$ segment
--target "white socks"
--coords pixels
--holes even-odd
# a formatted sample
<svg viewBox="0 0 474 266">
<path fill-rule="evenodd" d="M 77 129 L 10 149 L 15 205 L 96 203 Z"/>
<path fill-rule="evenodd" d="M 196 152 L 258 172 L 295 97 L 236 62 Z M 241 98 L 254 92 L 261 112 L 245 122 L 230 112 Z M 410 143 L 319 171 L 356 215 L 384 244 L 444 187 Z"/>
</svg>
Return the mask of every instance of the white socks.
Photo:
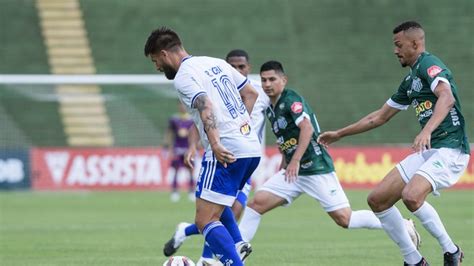
<svg viewBox="0 0 474 266">
<path fill-rule="evenodd" d="M 369 229 L 382 229 L 382 225 L 380 221 L 375 215 L 372 211 L 366 210 L 361 210 L 357 211 L 352 211 L 348 227 L 348 229 L 366 228 Z"/>
<path fill-rule="evenodd" d="M 422 206 L 417 210 L 413 214 L 420 220 L 422 224 L 431 235 L 437 239 L 443 250 L 443 252 L 447 252 L 454 253 L 457 251 L 457 248 L 447 233 L 443 225 L 437 212 L 428 202 L 424 202 Z"/>
<path fill-rule="evenodd" d="M 261 219 L 261 215 L 257 212 L 249 207 L 246 207 L 240 222 L 239 227 L 242 237 L 245 242 L 250 242 L 253 238 L 255 235 L 259 225 Z"/>
<path fill-rule="evenodd" d="M 406 263 L 411 264 L 415 264 L 419 262 L 422 258 L 421 254 L 416 250 L 416 248 L 412 242 L 407 230 L 406 229 L 405 222 L 399 210 L 394 206 L 384 211 L 375 214 L 379 219 L 381 223 L 384 230 L 389 236 L 399 247 Z"/>
</svg>

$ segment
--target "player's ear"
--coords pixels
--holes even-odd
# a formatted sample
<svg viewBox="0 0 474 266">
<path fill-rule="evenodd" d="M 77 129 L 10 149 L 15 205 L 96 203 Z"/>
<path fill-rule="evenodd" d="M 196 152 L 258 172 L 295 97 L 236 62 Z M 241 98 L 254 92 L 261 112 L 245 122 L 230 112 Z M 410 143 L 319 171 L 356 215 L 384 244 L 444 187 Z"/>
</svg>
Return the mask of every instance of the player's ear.
<svg viewBox="0 0 474 266">
<path fill-rule="evenodd" d="M 160 50 L 160 55 L 165 58 L 169 56 L 168 52 L 165 50 Z"/>
</svg>

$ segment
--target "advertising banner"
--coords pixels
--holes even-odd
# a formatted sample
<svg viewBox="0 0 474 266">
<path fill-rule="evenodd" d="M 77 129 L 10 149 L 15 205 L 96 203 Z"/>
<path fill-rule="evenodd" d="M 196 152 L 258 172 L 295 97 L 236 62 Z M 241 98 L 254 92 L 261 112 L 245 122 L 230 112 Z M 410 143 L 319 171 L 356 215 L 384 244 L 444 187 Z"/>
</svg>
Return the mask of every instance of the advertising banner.
<svg viewBox="0 0 474 266">
<path fill-rule="evenodd" d="M 34 148 L 32 151 L 33 189 L 50 190 L 65 190 L 76 189 L 99 190 L 143 189 L 155 189 L 160 188 L 166 185 L 163 176 L 167 169 L 165 169 L 165 162 L 161 157 L 161 153 L 159 149 L 149 148 L 83 148 L 79 149 L 67 148 Z"/>
<path fill-rule="evenodd" d="M 24 189 L 30 187 L 30 179 L 29 175 L 30 171 L 29 160 L 29 154 L 28 150 L 24 149 L 0 149 L 0 190 L 7 189 Z"/>
<path fill-rule="evenodd" d="M 92 148 L 84 149 L 62 148 L 33 148 L 32 153 L 32 185 L 34 189 L 45 190 L 73 190 L 77 189 L 96 190 L 126 190 L 147 189 L 168 190 L 175 175 L 175 170 L 169 166 L 169 161 L 165 153 L 160 148 Z M 333 159 L 337 174 L 343 186 L 347 188 L 371 188 L 376 184 L 401 160 L 411 153 L 410 148 L 390 147 L 337 147 L 328 149 Z M 256 188 L 280 169 L 281 156 L 276 147 L 268 147 L 259 167 L 252 178 L 253 184 Z M 474 188 L 474 167 L 471 159 L 467 170 L 454 188 Z M 190 173 L 184 168 L 180 168 L 177 174 L 178 182 L 183 190 L 187 190 Z M 196 163 L 192 175 L 196 178 L 200 168 L 200 158 L 195 158 Z"/>
</svg>

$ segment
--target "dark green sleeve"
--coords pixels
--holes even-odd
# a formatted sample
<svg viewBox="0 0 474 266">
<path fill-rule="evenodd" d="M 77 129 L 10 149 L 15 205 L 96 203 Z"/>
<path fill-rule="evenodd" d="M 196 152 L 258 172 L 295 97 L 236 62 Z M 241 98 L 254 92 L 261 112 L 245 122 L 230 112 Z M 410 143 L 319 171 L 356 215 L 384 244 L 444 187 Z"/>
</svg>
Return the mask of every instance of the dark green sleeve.
<svg viewBox="0 0 474 266">
<path fill-rule="evenodd" d="M 410 76 L 406 76 L 404 80 L 401 83 L 396 93 L 393 94 L 390 99 L 396 103 L 400 105 L 407 106 L 411 104 L 410 100 L 408 97 L 407 93 L 407 89 L 410 83 Z"/>
</svg>

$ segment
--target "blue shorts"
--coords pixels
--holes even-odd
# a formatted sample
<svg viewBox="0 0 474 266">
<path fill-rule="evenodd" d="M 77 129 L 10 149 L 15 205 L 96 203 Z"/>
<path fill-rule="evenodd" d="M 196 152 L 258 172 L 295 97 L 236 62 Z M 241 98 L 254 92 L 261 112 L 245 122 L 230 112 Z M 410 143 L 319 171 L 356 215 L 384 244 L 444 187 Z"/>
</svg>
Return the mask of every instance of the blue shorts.
<svg viewBox="0 0 474 266">
<path fill-rule="evenodd" d="M 196 197 L 221 205 L 228 206 L 232 206 L 236 198 L 237 194 L 244 186 L 258 165 L 261 157 L 253 157 L 251 158 L 239 158 L 233 163 L 228 164 L 226 169 L 221 163 L 214 159 L 207 161 L 203 158 L 201 170 L 198 177 L 196 189 Z"/>
</svg>

